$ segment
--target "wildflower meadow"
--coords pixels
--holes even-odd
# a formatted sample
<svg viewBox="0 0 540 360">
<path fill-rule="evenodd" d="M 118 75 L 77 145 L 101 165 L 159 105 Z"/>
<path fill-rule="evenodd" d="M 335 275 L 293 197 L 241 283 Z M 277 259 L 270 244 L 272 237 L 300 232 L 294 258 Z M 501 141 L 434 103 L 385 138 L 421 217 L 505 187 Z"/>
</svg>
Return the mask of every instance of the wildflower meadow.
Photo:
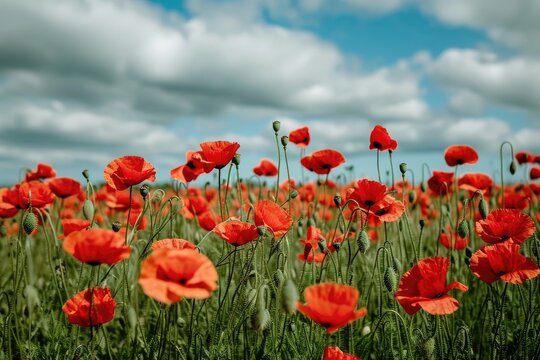
<svg viewBox="0 0 540 360">
<path fill-rule="evenodd" d="M 178 163 L 170 165 L 170 183 L 156 183 L 156 168 L 143 157 L 131 154 L 110 160 L 101 173 L 90 173 L 82 164 L 79 179 L 63 177 L 45 160 L 23 174 L 19 182 L 0 190 L 0 359 L 522 359 L 540 359 L 540 241 L 538 237 L 540 178 L 540 155 L 514 149 L 509 142 L 501 144 L 499 178 L 468 171 L 468 166 L 482 160 L 474 148 L 466 144 L 454 144 L 441 153 L 448 167 L 414 174 L 406 163 L 394 164 L 392 154 L 400 151 L 399 142 L 380 124 L 359 141 L 377 160 L 377 178 L 354 178 L 350 163 L 339 148 L 316 149 L 311 146 L 310 128 L 303 127 L 284 134 L 278 120 L 268 125 L 268 135 L 275 144 L 275 157 L 260 160 L 249 178 L 240 178 L 242 143 L 218 140 L 202 142 L 199 149 L 178 155 Z M 519 182 L 511 174 L 525 172 L 529 181 Z M 303 153 L 300 160 L 291 160 L 290 150 Z M 302 176 L 291 177 L 291 169 L 301 170 Z"/>
</svg>

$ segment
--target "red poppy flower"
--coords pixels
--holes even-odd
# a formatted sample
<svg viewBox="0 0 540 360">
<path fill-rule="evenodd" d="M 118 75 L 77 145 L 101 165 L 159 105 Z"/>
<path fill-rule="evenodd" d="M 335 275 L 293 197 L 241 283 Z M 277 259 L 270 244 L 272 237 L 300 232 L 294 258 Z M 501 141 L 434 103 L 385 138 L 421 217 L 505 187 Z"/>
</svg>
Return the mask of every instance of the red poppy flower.
<svg viewBox="0 0 540 360">
<path fill-rule="evenodd" d="M 368 310 L 364 307 L 355 311 L 359 297 L 359 291 L 353 287 L 336 283 L 322 283 L 306 287 L 304 295 L 307 304 L 297 303 L 298 310 L 318 324 L 324 327 L 328 333 L 332 333 L 357 319 L 366 315 Z"/>
<path fill-rule="evenodd" d="M 89 220 L 81 219 L 63 219 L 62 221 L 63 233 L 57 237 L 60 239 L 66 238 L 65 237 L 74 232 L 79 231 L 85 229 L 89 227 L 91 223 Z"/>
<path fill-rule="evenodd" d="M 215 168 L 221 169 L 227 165 L 232 159 L 240 146 L 237 142 L 219 141 L 203 142 L 200 145 L 204 159 L 207 161 L 215 164 Z"/>
<path fill-rule="evenodd" d="M 252 224 L 238 220 L 232 220 L 223 222 L 217 225 L 213 230 L 218 236 L 230 244 L 234 246 L 240 246 L 257 239 L 259 236 L 256 226 Z"/>
<path fill-rule="evenodd" d="M 29 182 L 30 181 L 39 180 L 48 178 L 52 178 L 56 176 L 56 172 L 55 171 L 50 164 L 39 163 L 36 170 L 34 171 L 28 171 L 26 174 L 25 181 Z"/>
<path fill-rule="evenodd" d="M 78 293 L 67 301 L 62 308 L 63 312 L 67 315 L 70 323 L 84 327 L 94 326 L 103 324 L 113 320 L 116 306 L 116 303 L 109 288 L 89 288 Z"/>
<path fill-rule="evenodd" d="M 518 193 L 510 192 L 505 191 L 504 195 L 504 204 L 506 209 L 510 209 L 523 210 L 529 207 L 529 197 Z M 500 197 L 498 203 L 502 207 L 502 200 Z"/>
<path fill-rule="evenodd" d="M 65 251 L 84 263 L 92 265 L 106 264 L 111 265 L 119 262 L 129 257 L 132 249 L 125 244 L 125 240 L 122 235 L 111 230 L 105 229 L 92 228 L 92 229 L 74 232 L 68 235 L 65 239 L 63 245 Z"/>
<path fill-rule="evenodd" d="M 454 177 L 454 172 L 434 171 L 433 172 L 432 176 L 428 179 L 427 183 L 429 188 L 435 195 L 439 195 L 443 196 L 450 192 L 451 192 L 452 184 Z"/>
<path fill-rule="evenodd" d="M 265 176 L 272 177 L 277 175 L 278 173 L 278 169 L 274 163 L 269 160 L 266 159 L 262 159 L 258 165 L 253 168 L 253 171 L 256 175 L 261 176 Z"/>
<path fill-rule="evenodd" d="M 449 249 L 462 250 L 467 247 L 469 243 L 469 237 L 462 238 L 458 236 L 452 234 L 451 231 L 450 226 L 447 226 L 446 232 L 443 231 L 439 236 L 439 241 L 445 248 Z"/>
<path fill-rule="evenodd" d="M 139 197 L 133 196 L 131 198 L 131 203 L 130 200 L 129 192 L 121 191 L 117 191 L 113 190 L 113 192 L 107 194 L 105 204 L 110 208 L 121 212 L 126 211 L 131 207 L 133 209 L 140 209 L 142 206 L 142 204 Z"/>
<path fill-rule="evenodd" d="M 301 164 L 308 170 L 321 175 L 325 174 L 329 174 L 332 169 L 342 164 L 346 161 L 342 153 L 336 150 L 328 149 L 316 151 L 310 155 L 306 156 L 301 159 Z"/>
<path fill-rule="evenodd" d="M 254 221 L 257 226 L 265 226 L 272 234 L 275 238 L 279 238 L 283 236 L 288 232 L 292 225 L 293 221 L 287 211 L 274 202 L 269 200 L 260 200 L 254 206 Z"/>
<path fill-rule="evenodd" d="M 345 353 L 338 347 L 336 346 L 327 346 L 324 351 L 323 360 L 362 360 L 362 359 L 351 354 Z"/>
<path fill-rule="evenodd" d="M 347 193 L 348 195 L 347 200 L 355 200 L 349 202 L 349 208 L 352 210 L 358 206 L 365 210 L 369 209 L 373 209 L 374 206 L 385 198 L 387 190 L 387 187 L 383 184 L 373 180 L 365 179 L 360 179 L 356 184 L 355 188 L 349 189 Z"/>
<path fill-rule="evenodd" d="M 307 126 L 294 130 L 292 130 L 289 134 L 289 141 L 297 145 L 298 147 L 303 148 L 308 146 L 310 142 L 310 136 L 309 129 Z"/>
<path fill-rule="evenodd" d="M 515 154 L 515 158 L 519 165 L 520 164 L 529 163 L 533 163 L 535 159 L 535 155 L 526 151 L 520 151 Z"/>
<path fill-rule="evenodd" d="M 186 183 L 188 183 L 198 178 L 198 176 L 204 173 L 209 173 L 214 167 L 214 163 L 205 160 L 201 152 L 188 151 L 186 154 L 186 164 L 180 166 L 171 170 L 170 174 L 173 179 Z"/>
<path fill-rule="evenodd" d="M 104 171 L 104 176 L 108 185 L 114 189 L 121 191 L 147 180 L 152 182 L 155 181 L 156 169 L 142 157 L 136 156 L 124 156 L 111 161 L 106 167 Z"/>
<path fill-rule="evenodd" d="M 14 216 L 18 213 L 19 209 L 11 204 L 10 204 L 6 202 L 0 202 L 0 218 L 4 219 L 13 217 Z"/>
<path fill-rule="evenodd" d="M 534 167 L 530 169 L 530 178 L 531 180 L 535 180 L 539 178 L 540 178 L 540 167 Z"/>
<path fill-rule="evenodd" d="M 452 167 L 465 164 L 473 164 L 477 163 L 478 159 L 478 155 L 475 149 L 470 146 L 466 145 L 451 145 L 445 150 L 444 157 L 447 165 Z"/>
<path fill-rule="evenodd" d="M 215 227 L 221 220 L 220 216 L 219 216 L 211 211 L 207 211 L 197 215 L 197 220 L 201 228 L 207 231 L 212 231 Z"/>
<path fill-rule="evenodd" d="M 179 250 L 188 249 L 195 250 L 197 249 L 196 245 L 184 239 L 172 238 L 162 239 L 155 242 L 151 245 L 152 250 L 155 250 L 163 248 L 170 249 L 175 249 Z"/>
<path fill-rule="evenodd" d="M 458 180 L 458 185 L 460 189 L 466 190 L 470 192 L 474 192 L 479 190 L 484 195 L 489 192 L 493 184 L 491 177 L 486 174 L 482 173 L 468 173 L 461 176 Z"/>
<path fill-rule="evenodd" d="M 401 217 L 405 210 L 405 206 L 401 201 L 396 199 L 389 195 L 386 195 L 382 200 L 375 204 L 375 205 L 372 209 L 373 214 L 376 216 L 379 221 L 386 222 L 392 222 L 397 220 Z"/>
<path fill-rule="evenodd" d="M 492 243 L 498 243 L 506 241 L 513 243 L 520 244 L 531 236 L 535 230 L 535 224 L 531 217 L 515 209 L 496 209 L 489 214 L 486 219 L 477 221 L 475 226 L 476 232 L 485 242 Z"/>
<path fill-rule="evenodd" d="M 434 315 L 447 315 L 453 313 L 459 308 L 459 304 L 457 300 L 447 294 L 452 288 L 464 292 L 468 290 L 467 286 L 459 282 L 453 282 L 446 286 L 446 280 L 449 264 L 448 258 L 442 257 L 433 257 L 420 260 L 416 265 L 404 274 L 401 280 L 399 288 L 395 294 L 397 300 L 408 314 L 412 315 L 422 308 L 428 313 Z"/>
<path fill-rule="evenodd" d="M 74 195 L 78 195 L 81 190 L 81 186 L 79 182 L 71 178 L 65 177 L 59 177 L 61 178 L 56 178 L 48 182 L 48 184 L 51 190 L 57 197 L 62 198 L 66 198 Z"/>
<path fill-rule="evenodd" d="M 526 280 L 534 278 L 540 274 L 540 269 L 533 260 L 520 254 L 519 252 L 520 246 L 512 243 L 505 242 L 496 244 L 492 246 L 484 246 L 479 250 L 473 254 L 470 260 L 470 268 L 474 275 L 484 282 L 490 284 L 500 279 L 500 280 L 514 284 L 521 284 Z"/>
<path fill-rule="evenodd" d="M 35 208 L 42 208 L 50 204 L 54 201 L 54 196 L 47 184 L 37 181 L 32 181 L 30 182 L 24 182 L 20 185 L 19 190 L 19 206 L 24 209 L 29 208 L 31 204 L 31 206 Z"/>
<path fill-rule="evenodd" d="M 212 262 L 204 255 L 189 249 L 180 250 L 172 249 L 156 249 L 142 264 L 139 279 L 139 283 L 147 295 L 162 303 L 171 304 L 178 302 L 183 298 L 200 299 L 209 298 L 213 291 L 217 289 L 218 274 Z"/>
<path fill-rule="evenodd" d="M 380 125 L 376 125 L 373 129 L 370 135 L 370 141 L 369 150 L 377 149 L 379 151 L 383 151 L 388 150 L 395 151 L 398 145 L 397 141 L 390 137 L 389 133 L 388 133 L 387 129 Z"/>
</svg>

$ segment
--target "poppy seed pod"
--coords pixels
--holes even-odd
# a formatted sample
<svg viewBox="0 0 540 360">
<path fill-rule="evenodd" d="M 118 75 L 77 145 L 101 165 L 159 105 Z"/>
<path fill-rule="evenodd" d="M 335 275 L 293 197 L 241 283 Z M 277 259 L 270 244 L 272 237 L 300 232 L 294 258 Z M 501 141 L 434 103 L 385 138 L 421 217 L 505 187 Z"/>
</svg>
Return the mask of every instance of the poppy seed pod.
<svg viewBox="0 0 540 360">
<path fill-rule="evenodd" d="M 420 219 L 419 221 L 419 225 L 421 229 L 423 229 L 425 225 L 425 221 L 424 219 Z"/>
<path fill-rule="evenodd" d="M 111 227 L 114 232 L 116 232 L 120 231 L 121 227 L 121 223 L 118 221 L 114 221 L 111 226 Z"/>
<path fill-rule="evenodd" d="M 395 271 L 392 267 L 387 267 L 384 273 L 383 280 L 385 286 L 387 291 L 391 293 L 395 292 L 397 288 L 397 277 Z"/>
<path fill-rule="evenodd" d="M 86 169 L 82 171 L 82 174 L 84 178 L 88 181 L 89 181 L 89 171 L 90 170 Z"/>
<path fill-rule="evenodd" d="M 150 188 L 148 184 L 144 184 L 140 187 L 139 191 L 144 200 L 145 199 L 146 199 L 150 191 Z"/>
<path fill-rule="evenodd" d="M 34 213 L 32 212 L 28 212 L 25 217 L 23 221 L 23 228 L 26 234 L 29 235 L 34 231 L 37 225 L 37 219 Z"/>
<path fill-rule="evenodd" d="M 407 170 L 407 168 L 408 168 L 406 163 L 400 163 L 399 168 L 402 175 L 404 176 Z"/>
<path fill-rule="evenodd" d="M 294 314 L 297 310 L 296 305 L 298 301 L 299 297 L 298 291 L 294 283 L 291 278 L 288 278 L 283 285 L 281 292 L 281 302 L 282 310 L 289 316 Z"/>
<path fill-rule="evenodd" d="M 86 220 L 92 220 L 94 215 L 94 211 L 95 211 L 93 202 L 92 201 L 87 199 L 87 200 L 84 201 L 83 208 L 83 215 Z"/>
<path fill-rule="evenodd" d="M 272 125 L 274 132 L 279 132 L 280 128 L 280 121 L 277 120 L 273 122 Z"/>
<path fill-rule="evenodd" d="M 335 207 L 340 207 L 341 205 L 341 195 L 338 193 L 337 192 L 334 196 L 333 200 L 335 205 L 337 206 Z"/>
<path fill-rule="evenodd" d="M 289 141 L 289 137 L 287 136 L 282 136 L 281 139 L 281 143 L 283 147 L 286 147 L 288 145 Z"/>
<path fill-rule="evenodd" d="M 232 160 L 232 162 L 235 166 L 239 166 L 241 161 L 241 155 L 239 154 L 235 154 Z"/>
</svg>

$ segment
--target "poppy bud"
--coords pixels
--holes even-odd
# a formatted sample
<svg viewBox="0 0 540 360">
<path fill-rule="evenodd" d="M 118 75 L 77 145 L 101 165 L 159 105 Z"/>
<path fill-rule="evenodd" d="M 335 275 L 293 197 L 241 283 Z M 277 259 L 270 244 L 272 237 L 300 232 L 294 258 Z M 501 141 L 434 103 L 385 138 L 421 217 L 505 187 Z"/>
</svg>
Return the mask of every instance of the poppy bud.
<svg viewBox="0 0 540 360">
<path fill-rule="evenodd" d="M 319 240 L 318 243 L 319 250 L 322 252 L 324 252 L 326 248 L 326 242 L 323 240 Z"/>
<path fill-rule="evenodd" d="M 356 241 L 359 249 L 361 253 L 365 253 L 369 247 L 370 243 L 369 244 L 369 239 L 366 231 L 364 230 L 362 230 L 359 235 Z"/>
<path fill-rule="evenodd" d="M 178 317 L 177 322 L 177 326 L 180 328 L 184 328 L 186 325 L 186 320 L 182 317 Z"/>
<path fill-rule="evenodd" d="M 433 359 L 435 354 L 435 340 L 432 336 L 430 338 L 424 341 L 420 346 L 418 350 L 419 350 L 420 354 L 419 354 L 421 358 L 426 359 Z"/>
<path fill-rule="evenodd" d="M 255 305 L 256 305 L 257 299 L 257 290 L 253 288 L 248 289 L 248 290 L 246 294 L 246 301 L 247 309 L 245 310 L 252 310 Z"/>
<path fill-rule="evenodd" d="M 232 160 L 232 162 L 235 166 L 239 166 L 241 161 L 241 155 L 239 154 L 235 154 Z"/>
<path fill-rule="evenodd" d="M 425 221 L 424 219 L 420 219 L 419 221 L 419 225 L 421 229 L 423 229 L 425 225 Z"/>
<path fill-rule="evenodd" d="M 274 273 L 273 276 L 274 282 L 277 288 L 281 287 L 282 283 L 283 285 L 284 277 L 283 273 L 281 269 L 277 269 Z"/>
<path fill-rule="evenodd" d="M 484 198 L 481 198 L 479 203 L 478 208 L 480 214 L 483 219 L 486 219 L 488 215 L 489 211 L 488 209 L 488 205 Z"/>
<path fill-rule="evenodd" d="M 469 226 L 467 221 L 466 220 L 462 220 L 458 226 L 458 233 L 459 237 L 463 239 L 467 237 L 469 234 Z"/>
<path fill-rule="evenodd" d="M 337 192 L 334 196 L 333 200 L 335 205 L 337 206 L 335 207 L 340 207 L 341 205 L 341 195 L 338 193 Z"/>
<path fill-rule="evenodd" d="M 84 178 L 88 181 L 89 181 L 89 171 L 90 170 L 86 169 L 82 171 L 82 174 Z"/>
<path fill-rule="evenodd" d="M 297 237 L 300 238 L 303 236 L 303 230 L 301 226 L 298 226 L 296 230 L 297 230 L 296 233 L 297 233 Z"/>
<path fill-rule="evenodd" d="M 91 220 L 93 219 L 94 211 L 94 205 L 91 200 L 88 200 L 88 199 L 84 201 L 83 208 L 83 215 L 86 220 Z"/>
<path fill-rule="evenodd" d="M 130 306 L 128 309 L 127 315 L 128 321 L 129 324 L 132 329 L 135 329 L 137 325 L 137 316 L 136 312 L 134 308 Z"/>
<path fill-rule="evenodd" d="M 297 197 L 298 195 L 298 194 L 297 190 L 293 189 L 292 188 L 290 195 L 291 199 L 293 199 Z"/>
<path fill-rule="evenodd" d="M 402 175 L 404 176 L 407 170 L 407 164 L 405 163 L 400 163 L 399 168 Z"/>
<path fill-rule="evenodd" d="M 119 221 L 115 221 L 113 222 L 111 227 L 114 232 L 116 232 L 120 231 L 121 227 L 121 223 Z"/>
<path fill-rule="evenodd" d="M 422 192 L 426 192 L 427 188 L 427 184 L 426 182 L 422 182 L 420 186 Z"/>
<path fill-rule="evenodd" d="M 469 258 L 473 255 L 473 251 L 472 250 L 468 245 L 465 249 L 465 253 L 467 258 Z"/>
<path fill-rule="evenodd" d="M 165 194 L 165 192 L 161 189 L 157 189 L 157 190 L 153 192 L 151 199 L 152 203 L 161 203 Z"/>
<path fill-rule="evenodd" d="M 277 133 L 280 129 L 280 121 L 277 120 L 273 122 L 272 125 L 274 132 L 276 132 Z"/>
<path fill-rule="evenodd" d="M 464 262 L 468 267 L 470 264 L 470 258 L 466 257 L 464 258 Z"/>
<path fill-rule="evenodd" d="M 393 268 L 397 274 L 401 273 L 402 271 L 402 266 L 400 261 L 394 256 L 393 259 L 393 265 L 392 263 Z"/>
<path fill-rule="evenodd" d="M 268 233 L 267 228 L 263 225 L 259 226 L 257 228 L 258 233 L 260 237 L 265 237 Z"/>
<path fill-rule="evenodd" d="M 356 223 L 352 223 L 350 226 L 350 230 L 351 232 L 355 232 L 357 231 L 357 227 Z"/>
<path fill-rule="evenodd" d="M 265 309 L 257 309 L 257 311 L 252 315 L 251 320 L 251 325 L 253 330 L 260 332 L 264 331 L 269 325 L 271 320 L 270 318 L 270 314 L 268 310 L 268 309 L 263 308 Z"/>
<path fill-rule="evenodd" d="M 289 137 L 287 136 L 282 136 L 281 139 L 282 146 L 285 147 L 287 146 L 289 141 Z"/>
<path fill-rule="evenodd" d="M 140 188 L 139 190 L 141 195 L 144 198 L 142 199 L 146 199 L 146 198 L 150 191 L 150 189 L 149 185 L 145 184 L 143 184 Z"/>
<path fill-rule="evenodd" d="M 515 174 L 517 169 L 517 165 L 515 161 L 513 159 L 511 163 L 510 162 L 509 170 L 510 174 L 514 175 Z"/>
<path fill-rule="evenodd" d="M 23 221 L 23 228 L 26 234 L 29 235 L 34 231 L 37 225 L 37 219 L 34 213 L 32 212 L 28 212 L 25 217 Z"/>
<path fill-rule="evenodd" d="M 335 242 L 333 244 L 332 242 L 332 246 L 336 249 L 334 250 L 339 251 L 341 246 L 341 243 L 339 242 Z"/>
<path fill-rule="evenodd" d="M 291 278 L 288 278 L 283 285 L 281 292 L 281 300 L 282 310 L 288 315 L 293 315 L 296 311 L 296 305 L 298 301 L 299 296 L 298 291 L 294 283 Z"/>
<path fill-rule="evenodd" d="M 364 326 L 361 330 L 361 334 L 362 336 L 366 336 L 370 334 L 371 332 L 371 331 L 370 327 L 366 325 L 367 326 Z"/>
<path fill-rule="evenodd" d="M 397 287 L 397 279 L 395 271 L 392 267 L 387 267 L 384 273 L 383 280 L 385 286 L 388 292 L 393 293 L 396 291 Z"/>
<path fill-rule="evenodd" d="M 249 196 L 249 199 L 250 203 L 255 204 L 257 200 L 256 195 L 255 197 L 254 193 L 250 192 L 248 198 Z"/>
<path fill-rule="evenodd" d="M 408 199 L 410 203 L 414 203 L 416 199 L 417 196 L 415 191 L 410 191 L 408 195 Z"/>
</svg>

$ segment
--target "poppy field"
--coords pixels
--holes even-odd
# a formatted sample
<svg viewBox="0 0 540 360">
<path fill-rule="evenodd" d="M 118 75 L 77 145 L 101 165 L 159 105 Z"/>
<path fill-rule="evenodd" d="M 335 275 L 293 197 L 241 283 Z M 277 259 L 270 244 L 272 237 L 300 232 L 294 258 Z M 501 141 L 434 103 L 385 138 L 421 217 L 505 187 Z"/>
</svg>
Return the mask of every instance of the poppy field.
<svg viewBox="0 0 540 360">
<path fill-rule="evenodd" d="M 415 175 L 405 163 L 393 164 L 392 154 L 399 151 L 398 141 L 380 124 L 361 140 L 377 160 L 377 178 L 355 178 L 345 155 L 338 149 L 312 149 L 308 126 L 283 134 L 277 120 L 269 126 L 268 134 L 275 142 L 275 157 L 261 160 L 249 178 L 240 178 L 242 144 L 223 140 L 202 142 L 199 149 L 185 153 L 185 162 L 171 165 L 169 184 L 158 184 L 154 166 L 141 156 L 129 155 L 111 160 L 98 175 L 82 168 L 80 179 L 64 177 L 45 161 L 24 173 L 19 183 L 0 189 L 0 257 L 0 359 L 522 359 L 540 359 L 540 243 L 537 232 L 539 222 L 540 156 L 501 143 L 499 179 L 466 168 L 482 160 L 474 148 L 466 144 L 451 145 L 441 154 L 448 167 Z M 518 182 L 514 173 L 526 173 L 528 180 Z M 302 176 L 291 178 L 291 169 L 301 170 Z M 291 150 L 303 156 L 292 159 Z"/>
</svg>

